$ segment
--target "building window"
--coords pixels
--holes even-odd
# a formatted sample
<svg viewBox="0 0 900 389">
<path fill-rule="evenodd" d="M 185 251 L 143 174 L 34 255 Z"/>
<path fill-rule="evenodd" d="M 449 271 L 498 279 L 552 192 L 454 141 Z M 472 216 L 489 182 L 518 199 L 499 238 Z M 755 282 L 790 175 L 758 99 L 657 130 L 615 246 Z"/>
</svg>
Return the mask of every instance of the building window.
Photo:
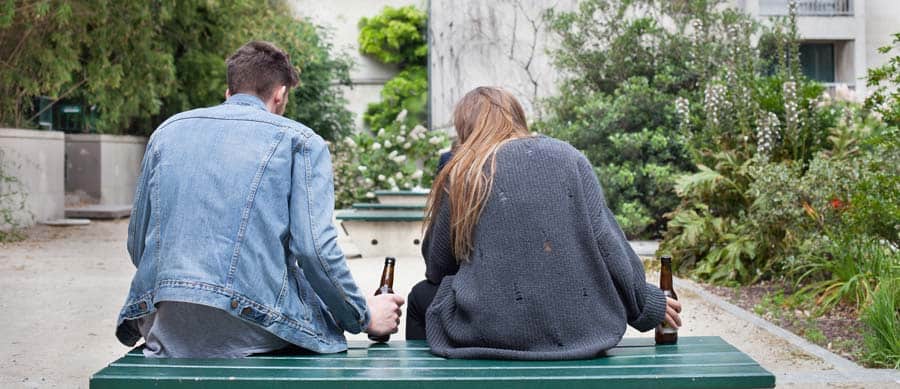
<svg viewBox="0 0 900 389">
<path fill-rule="evenodd" d="M 807 78 L 821 82 L 830 83 L 835 82 L 835 52 L 833 43 L 802 43 L 800 46 L 800 59 L 802 71 Z"/>
</svg>

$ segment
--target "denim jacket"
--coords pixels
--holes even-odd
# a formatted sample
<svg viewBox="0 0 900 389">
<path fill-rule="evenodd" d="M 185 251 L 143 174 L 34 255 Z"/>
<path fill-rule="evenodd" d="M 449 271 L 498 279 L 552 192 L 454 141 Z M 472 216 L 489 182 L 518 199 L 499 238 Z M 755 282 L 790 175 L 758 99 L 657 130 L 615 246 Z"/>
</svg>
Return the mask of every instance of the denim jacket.
<svg viewBox="0 0 900 389">
<path fill-rule="evenodd" d="M 339 352 L 347 349 L 343 331 L 358 333 L 367 327 L 369 317 L 366 302 L 353 279 L 337 240 L 332 221 L 334 194 L 331 160 L 325 141 L 308 128 L 296 122 L 268 112 L 262 100 L 247 94 L 236 94 L 219 106 L 183 112 L 167 120 L 151 136 L 144 156 L 129 225 L 127 247 L 136 270 L 127 299 L 118 317 L 117 338 L 124 344 L 133 346 L 140 337 L 132 320 L 154 312 L 156 302 L 181 301 L 214 307 L 256 324 L 291 343 L 319 353 Z"/>
</svg>

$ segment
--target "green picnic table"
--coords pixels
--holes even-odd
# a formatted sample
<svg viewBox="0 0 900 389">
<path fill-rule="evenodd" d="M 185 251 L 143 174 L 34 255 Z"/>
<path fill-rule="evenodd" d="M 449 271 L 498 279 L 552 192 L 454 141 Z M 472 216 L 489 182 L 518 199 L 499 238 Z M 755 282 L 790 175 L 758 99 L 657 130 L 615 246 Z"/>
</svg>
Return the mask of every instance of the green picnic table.
<svg viewBox="0 0 900 389">
<path fill-rule="evenodd" d="M 503 387 L 542 388 L 610 387 L 619 388 L 770 388 L 775 386 L 775 377 L 747 355 L 718 337 L 681 337 L 677 345 L 655 346 L 651 338 L 627 338 L 603 356 L 589 360 L 559 361 L 518 361 L 445 359 L 432 355 L 424 341 L 392 341 L 386 345 L 367 342 L 351 342 L 347 353 L 317 355 L 255 356 L 242 359 L 155 359 L 143 357 L 138 347 L 97 373 L 90 378 L 90 389 L 121 388 L 292 388 L 302 387 L 333 388 L 378 387 L 403 388 L 439 387 L 443 389 L 460 388 L 496 388 Z"/>
</svg>

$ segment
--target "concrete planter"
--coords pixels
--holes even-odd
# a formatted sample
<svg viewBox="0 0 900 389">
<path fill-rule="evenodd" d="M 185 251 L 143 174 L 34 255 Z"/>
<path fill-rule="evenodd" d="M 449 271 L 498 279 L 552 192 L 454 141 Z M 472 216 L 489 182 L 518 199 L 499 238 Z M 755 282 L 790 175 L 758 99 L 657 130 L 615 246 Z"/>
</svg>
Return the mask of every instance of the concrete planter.
<svg viewBox="0 0 900 389">
<path fill-rule="evenodd" d="M 105 205 L 132 205 L 136 182 L 140 173 L 141 163 L 147 141 L 147 137 L 109 135 L 101 134 L 67 134 L 65 138 L 66 169 L 65 192 L 84 192 L 92 202 Z"/>
<path fill-rule="evenodd" d="M 3 156 L 0 160 L 5 174 L 17 178 L 17 183 L 0 183 L 0 189 L 5 193 L 15 191 L 24 193 L 24 209 L 14 213 L 15 224 L 22 227 L 30 226 L 35 222 L 63 218 L 65 202 L 64 181 L 64 171 L 65 135 L 61 132 L 14 129 L 0 129 L 0 148 Z M 9 207 L 11 204 L 0 204 L 0 207 Z M 10 226 L 0 226 L 0 228 L 7 228 Z"/>
</svg>

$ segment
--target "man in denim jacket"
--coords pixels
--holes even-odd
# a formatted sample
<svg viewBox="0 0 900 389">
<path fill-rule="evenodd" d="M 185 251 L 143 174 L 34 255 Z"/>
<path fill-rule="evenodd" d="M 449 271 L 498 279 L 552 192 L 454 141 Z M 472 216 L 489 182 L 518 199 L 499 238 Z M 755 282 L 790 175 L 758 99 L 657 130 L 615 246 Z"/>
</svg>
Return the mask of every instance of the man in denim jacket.
<svg viewBox="0 0 900 389">
<path fill-rule="evenodd" d="M 334 196 L 332 168 L 326 142 L 307 127 L 282 117 L 290 89 L 298 84 L 298 76 L 286 53 L 268 42 L 250 42 L 236 51 L 227 61 L 227 100 L 222 105 L 180 113 L 168 119 L 151 136 L 144 156 L 129 226 L 127 248 L 137 269 L 126 302 L 118 317 L 117 338 L 130 347 L 143 337 L 147 357 L 237 357 L 295 347 L 323 354 L 344 351 L 347 347 L 343 331 L 381 335 L 396 332 L 403 299 L 395 294 L 364 298 L 354 281 L 336 239 L 332 219 Z"/>
</svg>

